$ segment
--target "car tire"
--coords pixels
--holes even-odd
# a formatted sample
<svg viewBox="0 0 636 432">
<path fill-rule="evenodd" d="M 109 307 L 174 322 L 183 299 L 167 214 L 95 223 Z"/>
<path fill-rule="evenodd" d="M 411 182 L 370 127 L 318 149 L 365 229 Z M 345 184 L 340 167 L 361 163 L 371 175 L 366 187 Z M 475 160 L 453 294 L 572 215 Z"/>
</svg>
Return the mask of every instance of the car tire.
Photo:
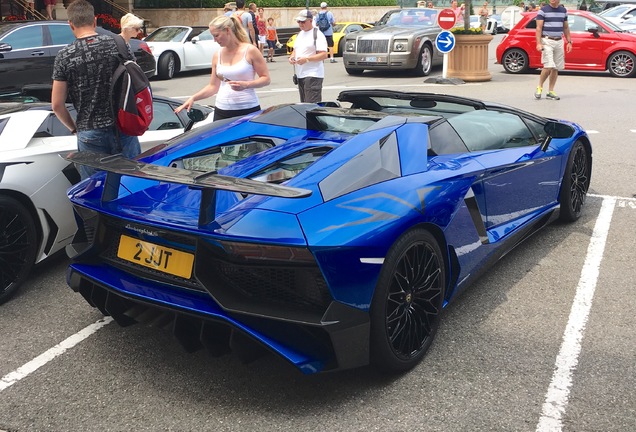
<svg viewBox="0 0 636 432">
<path fill-rule="evenodd" d="M 338 52 L 333 55 L 343 56 L 344 51 L 345 47 L 344 46 L 344 37 L 339 41 L 338 46 Z"/>
<path fill-rule="evenodd" d="M 362 75 L 364 71 L 364 69 L 350 68 L 346 66 L 345 67 L 346 72 L 350 75 L 357 76 Z"/>
<path fill-rule="evenodd" d="M 633 53 L 626 51 L 619 51 L 612 54 L 608 59 L 607 63 L 610 74 L 615 77 L 626 78 L 633 77 L 636 73 L 636 57 Z"/>
<path fill-rule="evenodd" d="M 418 57 L 418 63 L 413 71 L 416 76 L 428 76 L 432 69 L 432 48 L 428 45 L 424 45 L 421 50 Z"/>
<path fill-rule="evenodd" d="M 401 372 L 409 370 L 419 363 L 430 346 L 438 329 L 444 294 L 446 277 L 444 259 L 438 243 L 431 233 L 422 229 L 416 229 L 406 233 L 391 247 L 385 259 L 376 288 L 371 307 L 371 362 L 378 368 L 387 372 Z"/>
<path fill-rule="evenodd" d="M 29 211 L 17 200 L 8 196 L 0 196 L 0 305 L 13 295 L 28 276 L 35 262 L 37 249 L 37 236 L 36 227 Z"/>
<path fill-rule="evenodd" d="M 159 59 L 157 67 L 158 71 L 158 77 L 163 80 L 172 79 L 176 71 L 176 61 L 175 57 L 173 53 L 163 53 Z"/>
<path fill-rule="evenodd" d="M 570 151 L 560 190 L 560 209 L 559 218 L 561 221 L 570 222 L 576 221 L 580 217 L 590 183 L 591 173 L 591 155 L 588 147 L 580 141 L 576 141 Z"/>
<path fill-rule="evenodd" d="M 502 60 L 502 64 L 504 68 L 508 73 L 517 74 L 524 73 L 528 71 L 529 59 L 527 53 L 521 49 L 515 48 L 506 51 L 503 55 Z"/>
</svg>

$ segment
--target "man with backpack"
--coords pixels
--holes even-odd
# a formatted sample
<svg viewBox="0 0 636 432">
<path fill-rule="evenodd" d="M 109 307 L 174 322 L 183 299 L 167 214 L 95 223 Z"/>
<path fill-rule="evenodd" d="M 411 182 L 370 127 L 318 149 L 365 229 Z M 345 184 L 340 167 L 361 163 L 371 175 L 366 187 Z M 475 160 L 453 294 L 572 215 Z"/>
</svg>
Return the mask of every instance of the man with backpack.
<svg viewBox="0 0 636 432">
<path fill-rule="evenodd" d="M 336 63 L 334 56 L 334 51 L 333 28 L 335 24 L 335 20 L 334 16 L 332 12 L 328 11 L 328 5 L 325 1 L 320 4 L 321 9 L 316 18 L 316 27 L 324 34 L 327 41 L 328 49 L 328 54 L 331 63 Z"/>
<path fill-rule="evenodd" d="M 232 14 L 238 18 L 249 37 L 252 44 L 258 47 L 258 41 L 256 37 L 256 31 L 255 26 L 253 22 L 251 14 L 245 10 L 245 0 L 236 0 L 236 11 Z"/>
<path fill-rule="evenodd" d="M 130 159 L 141 152 L 137 136 L 127 136 L 119 133 L 117 129 L 111 94 L 112 77 L 120 64 L 119 52 L 115 41 L 110 35 L 98 35 L 95 30 L 96 20 L 92 4 L 85 0 L 75 0 L 67 9 L 69 23 L 76 40 L 68 46 L 60 50 L 55 58 L 53 74 L 53 84 L 51 98 L 53 111 L 62 123 L 77 136 L 78 151 L 90 151 L 107 154 L 121 153 Z M 80 177 L 84 179 L 96 172 L 93 168 L 79 165 Z M 66 107 L 67 95 L 78 113 L 75 121 Z"/>
<path fill-rule="evenodd" d="M 327 57 L 327 43 L 323 34 L 317 28 L 313 26 L 313 14 L 308 10 L 302 10 L 295 19 L 299 26 L 300 30 L 296 37 L 293 50 L 288 60 L 294 67 L 301 102 L 312 103 L 317 103 L 322 101 L 322 89 L 324 77 L 324 67 L 323 62 Z"/>
</svg>

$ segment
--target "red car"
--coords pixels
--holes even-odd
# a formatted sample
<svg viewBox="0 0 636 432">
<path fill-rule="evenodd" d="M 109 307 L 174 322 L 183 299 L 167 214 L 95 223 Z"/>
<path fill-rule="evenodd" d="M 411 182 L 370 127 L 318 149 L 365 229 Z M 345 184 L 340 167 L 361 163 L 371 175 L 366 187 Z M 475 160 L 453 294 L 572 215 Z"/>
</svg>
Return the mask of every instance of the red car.
<svg viewBox="0 0 636 432">
<path fill-rule="evenodd" d="M 565 70 L 600 71 L 609 70 L 610 74 L 616 77 L 633 77 L 636 73 L 636 34 L 625 32 L 614 24 L 591 12 L 576 10 L 568 10 L 568 23 L 573 44 L 571 52 L 565 55 Z M 504 38 L 498 46 L 496 52 L 497 61 L 508 73 L 521 73 L 542 67 L 540 52 L 536 50 L 536 12 L 524 13 L 522 18 L 517 24 Z"/>
</svg>

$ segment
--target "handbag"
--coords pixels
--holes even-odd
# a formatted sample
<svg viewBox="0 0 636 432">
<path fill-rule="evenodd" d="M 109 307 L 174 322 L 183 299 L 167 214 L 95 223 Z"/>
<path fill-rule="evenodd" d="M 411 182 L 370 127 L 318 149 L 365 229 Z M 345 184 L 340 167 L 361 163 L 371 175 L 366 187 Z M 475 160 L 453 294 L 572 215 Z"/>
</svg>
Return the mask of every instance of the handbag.
<svg viewBox="0 0 636 432">
<path fill-rule="evenodd" d="M 297 74 L 294 73 L 292 77 L 292 80 L 295 85 L 298 85 L 298 79 Z"/>
<path fill-rule="evenodd" d="M 275 46 L 277 49 L 281 49 L 283 45 L 281 44 L 283 43 L 277 42 L 276 42 Z"/>
</svg>

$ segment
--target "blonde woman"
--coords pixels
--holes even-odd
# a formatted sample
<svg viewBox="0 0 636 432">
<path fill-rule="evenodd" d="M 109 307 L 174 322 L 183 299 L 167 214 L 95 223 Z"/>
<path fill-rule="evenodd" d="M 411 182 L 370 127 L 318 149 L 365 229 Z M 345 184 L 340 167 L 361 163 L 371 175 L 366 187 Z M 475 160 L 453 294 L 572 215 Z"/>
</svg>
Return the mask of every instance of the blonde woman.
<svg viewBox="0 0 636 432">
<path fill-rule="evenodd" d="M 131 13 L 127 13 L 120 19 L 121 32 L 120 34 L 126 42 L 128 45 L 131 39 L 137 37 L 142 30 L 144 23 L 142 19 Z"/>
<path fill-rule="evenodd" d="M 212 62 L 211 78 L 209 83 L 178 107 L 174 112 L 179 112 L 184 109 L 189 110 L 195 101 L 216 95 L 214 120 L 243 116 L 261 109 L 255 89 L 270 85 L 270 78 L 265 59 L 258 48 L 250 42 L 249 38 L 240 21 L 236 16 L 227 17 L 222 15 L 213 19 L 209 25 L 210 31 L 221 48 L 213 55 Z"/>
</svg>

